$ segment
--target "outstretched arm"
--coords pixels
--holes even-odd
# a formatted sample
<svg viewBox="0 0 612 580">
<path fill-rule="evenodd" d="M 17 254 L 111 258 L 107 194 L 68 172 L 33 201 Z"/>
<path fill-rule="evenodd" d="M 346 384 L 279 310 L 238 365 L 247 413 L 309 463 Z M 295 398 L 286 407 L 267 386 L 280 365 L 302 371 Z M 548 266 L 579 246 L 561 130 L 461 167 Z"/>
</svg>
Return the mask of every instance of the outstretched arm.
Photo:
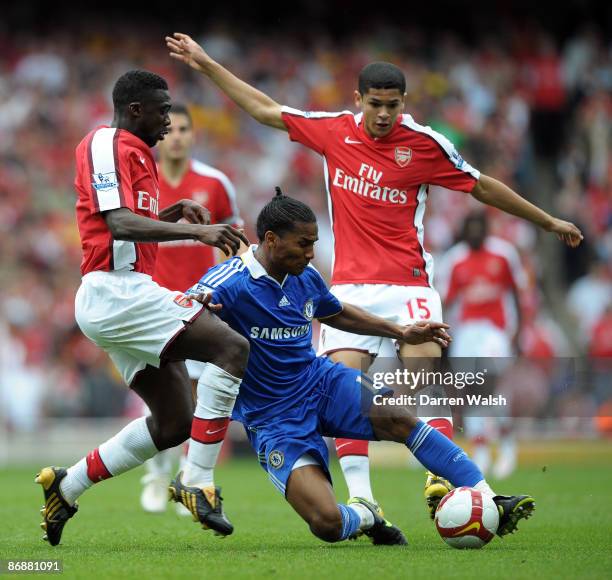
<svg viewBox="0 0 612 580">
<path fill-rule="evenodd" d="M 235 255 L 242 243 L 248 244 L 248 240 L 242 232 L 226 224 L 211 225 L 171 223 L 164 221 L 156 220 L 134 213 L 125 207 L 103 212 L 102 214 L 114 240 L 121 240 L 143 242 L 153 242 L 191 239 L 202 243 L 220 248 L 227 256 Z"/>
<path fill-rule="evenodd" d="M 545 230 L 556 234 L 558 238 L 571 247 L 577 247 L 583 239 L 581 231 L 572 223 L 555 218 L 520 196 L 510 188 L 501 182 L 491 177 L 482 174 L 471 193 L 474 198 L 484 203 L 531 222 Z"/>
<path fill-rule="evenodd" d="M 362 309 L 350 304 L 342 303 L 343 308 L 341 312 L 332 316 L 320 319 L 326 324 L 337 329 L 357 334 L 370 335 L 392 338 L 411 344 L 419 344 L 432 341 L 437 343 L 446 348 L 451 339 L 446 330 L 450 327 L 446 324 L 430 321 L 422 321 L 412 325 L 401 326 L 369 313 Z"/>
<path fill-rule="evenodd" d="M 287 130 L 281 115 L 281 106 L 268 96 L 240 79 L 211 58 L 198 43 L 189 36 L 182 33 L 176 33 L 171 37 L 166 37 L 166 41 L 171 57 L 190 66 L 190 67 L 208 77 L 230 98 L 241 108 L 259 122 L 278 129 Z"/>
</svg>

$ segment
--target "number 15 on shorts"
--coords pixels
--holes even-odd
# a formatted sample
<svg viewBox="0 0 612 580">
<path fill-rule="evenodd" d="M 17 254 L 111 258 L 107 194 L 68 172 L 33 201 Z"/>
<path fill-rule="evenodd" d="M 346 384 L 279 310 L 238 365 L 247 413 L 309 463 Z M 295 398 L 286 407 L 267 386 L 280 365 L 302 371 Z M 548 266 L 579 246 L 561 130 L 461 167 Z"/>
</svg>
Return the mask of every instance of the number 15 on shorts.
<svg viewBox="0 0 612 580">
<path fill-rule="evenodd" d="M 410 318 L 414 320 L 418 319 L 422 320 L 426 320 L 431 318 L 431 312 L 427 304 L 428 301 L 427 298 L 412 298 L 406 302 L 407 307 Z"/>
</svg>

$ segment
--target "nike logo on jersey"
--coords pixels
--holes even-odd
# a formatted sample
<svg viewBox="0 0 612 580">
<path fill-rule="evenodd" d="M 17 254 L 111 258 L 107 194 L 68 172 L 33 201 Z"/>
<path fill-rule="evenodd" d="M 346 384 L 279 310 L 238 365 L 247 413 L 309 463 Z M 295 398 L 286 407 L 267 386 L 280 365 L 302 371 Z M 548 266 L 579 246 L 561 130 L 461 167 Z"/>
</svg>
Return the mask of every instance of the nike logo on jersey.
<svg viewBox="0 0 612 580">
<path fill-rule="evenodd" d="M 279 302 L 278 305 L 280 307 L 289 306 L 290 304 L 290 303 L 286 296 L 283 296 Z"/>
<path fill-rule="evenodd" d="M 350 139 L 347 135 L 344 140 L 346 144 L 364 144 L 360 141 L 358 141 Z"/>
</svg>

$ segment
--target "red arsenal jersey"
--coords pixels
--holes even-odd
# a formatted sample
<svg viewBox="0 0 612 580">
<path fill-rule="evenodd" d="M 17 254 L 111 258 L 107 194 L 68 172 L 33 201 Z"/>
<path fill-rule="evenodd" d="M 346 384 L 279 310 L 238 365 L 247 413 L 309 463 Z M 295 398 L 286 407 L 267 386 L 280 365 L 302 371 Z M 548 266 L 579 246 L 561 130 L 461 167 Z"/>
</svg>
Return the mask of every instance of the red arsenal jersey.
<svg viewBox="0 0 612 580">
<path fill-rule="evenodd" d="M 189 169 L 176 187 L 171 186 L 160 171 L 160 202 L 162 208 L 172 205 L 182 199 L 189 198 L 206 207 L 211 212 L 211 223 L 229 223 L 238 226 L 242 225 L 236 202 L 235 188 L 225 174 L 214 168 L 198 161 L 192 160 Z M 181 240 L 159 243 L 154 278 L 160 285 L 173 290 L 185 291 L 201 278 L 204 272 L 214 265 L 214 248 L 191 240 Z"/>
<path fill-rule="evenodd" d="M 516 319 L 515 306 L 510 292 L 519 291 L 525 287 L 525 276 L 518 254 L 510 244 L 498 238 L 488 237 L 482 247 L 477 250 L 471 249 L 467 243 L 463 242 L 450 249 L 444 262 L 444 267 L 448 276 L 448 288 L 441 291 L 446 302 L 459 302 L 459 321 L 480 320 L 488 320 L 503 330 L 513 330 Z"/>
<path fill-rule="evenodd" d="M 338 113 L 304 112 L 283 106 L 282 117 L 292 140 L 300 142 L 323 156 L 325 177 L 334 242 L 334 257 L 332 284 L 359 283 L 429 286 L 433 284 L 433 258 L 424 249 L 423 219 L 429 185 L 440 185 L 448 189 L 471 192 L 480 176 L 479 172 L 464 161 L 445 137 L 429 128 L 416 124 L 410 115 L 400 115 L 392 131 L 383 138 L 372 138 L 364 130 L 362 115 L 347 111 Z"/>
<path fill-rule="evenodd" d="M 157 220 L 159 191 L 156 165 L 150 148 L 139 138 L 126 130 L 107 127 L 100 127 L 90 132 L 76 148 L 76 174 L 75 185 L 77 193 L 76 214 L 83 252 L 81 267 L 82 275 L 98 270 L 106 271 L 125 270 L 153 275 L 157 244 L 114 240 L 101 212 L 125 207 L 137 214 Z"/>
</svg>

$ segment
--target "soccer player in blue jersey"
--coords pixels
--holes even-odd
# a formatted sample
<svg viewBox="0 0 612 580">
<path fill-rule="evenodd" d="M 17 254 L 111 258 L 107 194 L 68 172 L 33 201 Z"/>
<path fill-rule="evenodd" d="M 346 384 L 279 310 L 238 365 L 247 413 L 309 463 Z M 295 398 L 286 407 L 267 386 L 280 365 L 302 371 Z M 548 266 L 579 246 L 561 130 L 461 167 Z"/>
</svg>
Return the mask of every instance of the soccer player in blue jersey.
<svg viewBox="0 0 612 580">
<path fill-rule="evenodd" d="M 257 221 L 258 246 L 253 246 L 240 257 L 231 259 L 209 270 L 189 292 L 201 298 L 212 296 L 212 302 L 223 306 L 217 313 L 230 327 L 250 340 L 250 357 L 232 417 L 244 424 L 251 443 L 271 481 L 309 526 L 312 533 L 324 541 L 335 542 L 353 537 L 361 531 L 370 537 L 374 544 L 407 544 L 404 534 L 380 515 L 375 505 L 363 498 L 353 498 L 348 505 L 337 503 L 332 487 L 324 436 L 371 440 L 390 440 L 406 445 L 425 467 L 446 478 L 455 486 L 469 486 L 493 497 L 500 513 L 499 536 L 513 532 L 519 519 L 529 517 L 536 506 L 532 496 L 496 496 L 478 468 L 456 444 L 400 406 L 372 406 L 373 392 L 369 379 L 356 370 L 315 355 L 311 343 L 313 318 L 324 319 L 327 325 L 349 332 L 388 337 L 414 345 L 432 341 L 446 347 L 450 339 L 446 324 L 430 321 L 401 326 L 340 301 L 332 295 L 316 269 L 309 265 L 314 256 L 314 245 L 318 238 L 316 218 L 310 207 L 277 191 L 277 196 L 262 209 Z M 200 490 L 183 484 L 180 472 L 170 486 L 173 499 L 184 504 L 197 517 L 197 504 L 191 500 Z M 388 389 L 379 393 L 384 398 L 394 396 Z"/>
</svg>

